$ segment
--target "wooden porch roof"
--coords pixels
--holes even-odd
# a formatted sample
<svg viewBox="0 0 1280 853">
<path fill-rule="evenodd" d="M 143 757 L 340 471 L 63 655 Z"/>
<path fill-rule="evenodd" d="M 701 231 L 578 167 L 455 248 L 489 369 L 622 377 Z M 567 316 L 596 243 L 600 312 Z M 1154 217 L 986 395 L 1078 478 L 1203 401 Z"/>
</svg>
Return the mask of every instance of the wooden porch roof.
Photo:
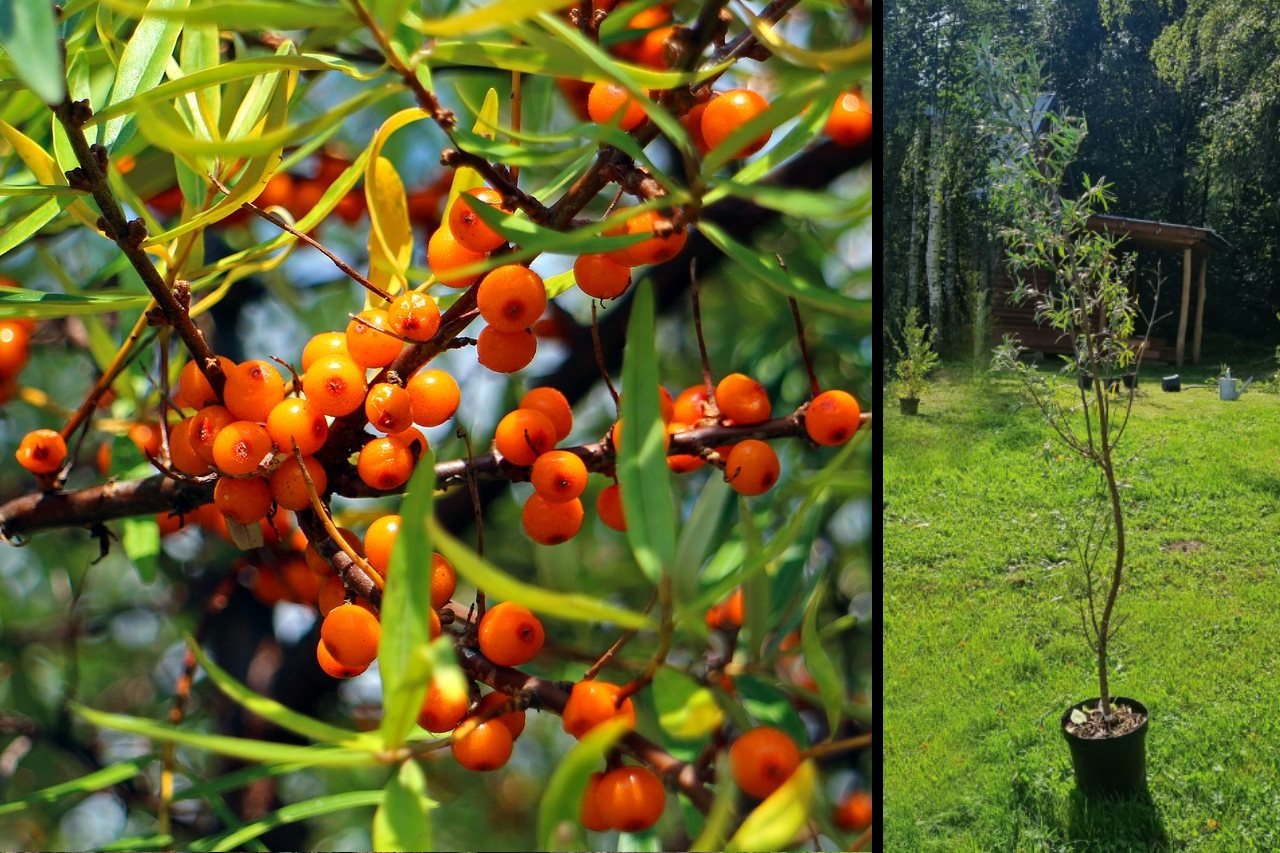
<svg viewBox="0 0 1280 853">
<path fill-rule="evenodd" d="M 1213 230 L 1208 228 L 1101 214 L 1091 216 L 1088 223 L 1091 228 L 1122 235 L 1141 248 L 1163 251 L 1182 251 L 1189 249 L 1198 254 L 1206 255 L 1220 249 L 1229 248 L 1230 244 Z"/>
</svg>

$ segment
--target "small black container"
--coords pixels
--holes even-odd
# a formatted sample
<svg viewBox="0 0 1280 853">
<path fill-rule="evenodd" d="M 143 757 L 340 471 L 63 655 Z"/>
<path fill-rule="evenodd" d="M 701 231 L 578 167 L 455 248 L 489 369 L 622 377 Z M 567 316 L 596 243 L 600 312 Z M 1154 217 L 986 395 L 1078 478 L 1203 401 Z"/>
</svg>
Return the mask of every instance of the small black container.
<svg viewBox="0 0 1280 853">
<path fill-rule="evenodd" d="M 900 398 L 900 411 L 902 415 L 914 416 L 918 414 L 919 398 Z"/>
<path fill-rule="evenodd" d="M 1079 387 L 1084 391 L 1088 391 L 1092 389 L 1094 379 L 1092 375 L 1084 372 L 1081 372 L 1078 376 Z"/>
<path fill-rule="evenodd" d="M 1080 738 L 1068 732 L 1066 726 L 1073 710 L 1097 706 L 1098 699 L 1094 698 L 1073 705 L 1064 712 L 1060 720 L 1061 728 L 1070 748 L 1077 786 L 1088 796 L 1132 797 L 1146 791 L 1145 740 L 1149 720 L 1146 707 L 1136 700 L 1123 697 L 1113 697 L 1113 704 L 1123 705 L 1142 714 L 1145 719 L 1137 729 L 1118 737 L 1097 739 Z"/>
<path fill-rule="evenodd" d="M 1122 374 L 1121 378 L 1125 388 L 1128 389 L 1133 389 L 1137 387 L 1138 381 L 1138 376 L 1136 372 Z"/>
<path fill-rule="evenodd" d="M 1180 376 L 1176 374 L 1175 375 L 1163 377 L 1161 383 L 1162 390 L 1166 392 L 1179 392 L 1181 388 Z"/>
</svg>

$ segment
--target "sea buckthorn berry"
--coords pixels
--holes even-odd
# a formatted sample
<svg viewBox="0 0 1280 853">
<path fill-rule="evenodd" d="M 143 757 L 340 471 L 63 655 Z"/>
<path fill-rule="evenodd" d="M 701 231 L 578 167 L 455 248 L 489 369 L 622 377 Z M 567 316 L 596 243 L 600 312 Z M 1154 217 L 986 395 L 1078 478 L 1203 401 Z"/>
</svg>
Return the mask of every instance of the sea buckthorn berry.
<svg viewBox="0 0 1280 853">
<path fill-rule="evenodd" d="M 344 332 L 331 331 L 320 333 L 312 337 L 303 348 L 301 359 L 301 365 L 304 373 L 314 363 L 321 358 L 331 356 L 340 356 L 349 357 L 346 344 L 346 336 Z"/>
<path fill-rule="evenodd" d="M 218 398 L 208 380 L 195 361 L 190 361 L 185 364 L 180 372 L 177 399 L 178 404 L 187 409 L 199 409 L 211 403 L 218 403 Z M 229 375 L 236 365 L 230 359 L 223 356 L 216 356 L 225 375 Z"/>
<path fill-rule="evenodd" d="M 500 373 L 513 373 L 527 366 L 533 359 L 536 352 L 537 340 L 530 330 L 507 333 L 492 327 L 485 327 L 479 334 L 476 347 L 477 358 L 480 364 L 492 371 Z"/>
<path fill-rule="evenodd" d="M 429 613 L 429 639 L 434 639 L 442 635 L 442 624 L 439 615 L 436 611 L 432 610 Z"/>
<path fill-rule="evenodd" d="M 149 457 L 154 457 L 159 454 L 161 447 L 161 433 L 160 426 L 155 423 L 134 423 L 128 431 L 129 438 L 143 455 Z"/>
<path fill-rule="evenodd" d="M 276 447 L 289 455 L 295 448 L 305 456 L 310 456 L 322 448 L 328 436 L 329 430 L 326 418 L 309 400 L 297 398 L 287 398 L 274 406 L 266 419 L 266 429 Z"/>
<path fill-rule="evenodd" d="M 538 654 L 545 640 L 545 632 L 540 621 L 529 609 L 513 602 L 502 602 L 488 609 L 479 624 L 478 636 L 481 653 L 493 663 L 503 666 L 518 666 L 526 663 Z"/>
<path fill-rule="evenodd" d="M 466 690 L 444 692 L 433 682 L 429 686 L 417 719 L 419 725 L 428 732 L 441 733 L 452 731 L 466 716 L 470 701 Z"/>
<path fill-rule="evenodd" d="M 369 564 L 381 574 L 385 576 L 389 565 L 392 552 L 402 521 L 401 516 L 392 514 L 378 518 L 367 528 L 363 541 L 365 556 Z"/>
<path fill-rule="evenodd" d="M 50 474 L 61 467 L 67 455 L 66 443 L 61 434 L 52 429 L 36 429 L 26 434 L 21 441 L 15 455 L 20 465 L 35 474 Z"/>
<path fill-rule="evenodd" d="M 318 608 L 322 616 L 326 615 L 336 607 L 344 603 L 347 595 L 345 587 L 342 582 L 341 578 L 330 570 L 321 585 L 318 595 Z M 319 576 L 312 572 L 313 576 L 318 578 Z"/>
<path fill-rule="evenodd" d="M 620 225 L 605 230 L 605 235 L 614 236 L 622 234 L 650 236 L 646 239 L 627 247 L 609 252 L 607 256 L 617 263 L 630 267 L 661 263 L 674 258 L 684 248 L 688 234 L 687 230 L 672 230 L 663 237 L 657 234 L 658 223 L 666 218 L 657 211 L 648 210 L 633 216 Z"/>
<path fill-rule="evenodd" d="M 581 825 L 588 830 L 599 832 L 607 831 L 613 828 L 602 816 L 599 809 L 597 798 L 599 783 L 604 776 L 603 772 L 595 772 L 588 778 L 582 797 L 579 816 Z"/>
<path fill-rule="evenodd" d="M 573 267 L 574 278 L 579 288 L 589 296 L 598 299 L 612 299 L 621 296 L 631 283 L 631 275 L 629 267 L 612 260 L 607 254 L 581 254 L 575 261 Z"/>
<path fill-rule="evenodd" d="M 266 208 L 274 206 L 286 206 L 292 200 L 294 189 L 294 179 L 288 172 L 278 172 L 271 177 L 254 200 L 259 207 Z"/>
<path fill-rule="evenodd" d="M 850 831 L 861 831 L 867 829 L 871 824 L 874 818 L 874 806 L 871 794 L 864 790 L 848 792 L 834 809 L 834 821 L 840 828 Z"/>
<path fill-rule="evenodd" d="M 270 476 L 270 490 L 279 506 L 290 511 L 301 511 L 311 506 L 310 497 L 305 478 L 294 457 L 290 456 Z M 327 486 L 327 474 L 323 466 L 312 457 L 304 457 L 302 460 L 318 494 L 322 494 Z"/>
<path fill-rule="evenodd" d="M 723 141 L 741 126 L 766 110 L 770 104 L 761 94 L 747 89 L 735 89 L 723 93 L 709 102 L 702 116 L 701 126 L 704 140 L 711 149 L 718 147 Z M 731 156 L 735 159 L 748 156 L 760 150 L 769 140 L 772 132 L 766 131 L 754 140 L 748 143 Z"/>
<path fill-rule="evenodd" d="M 442 424 L 454 415 L 460 402 L 460 389 L 455 379 L 445 371 L 437 369 L 428 369 L 415 374 L 405 386 L 410 396 L 412 417 L 414 422 L 426 427 L 433 427 Z"/>
<path fill-rule="evenodd" d="M 606 487 L 598 494 L 596 507 L 598 516 L 604 524 L 614 530 L 621 532 L 626 532 L 626 522 L 623 512 L 622 500 L 619 486 L 615 483 Z"/>
<path fill-rule="evenodd" d="M 460 274 L 454 271 L 485 259 L 485 254 L 468 249 L 457 241 L 447 226 L 442 226 L 433 233 L 428 242 L 428 264 L 436 279 L 446 286 L 459 289 L 468 288 L 482 273 Z"/>
<path fill-rule="evenodd" d="M 316 605 L 320 588 L 320 579 L 309 570 L 302 556 L 285 554 L 282 558 L 282 562 L 279 571 L 283 581 L 289 592 L 290 600 L 300 604 Z M 270 526 L 270 520 L 263 520 L 262 525 Z"/>
<path fill-rule="evenodd" d="M 696 424 L 707 416 L 707 405 L 709 397 L 705 385 L 701 384 L 684 389 L 676 398 L 673 407 L 673 420 L 692 425 Z"/>
<path fill-rule="evenodd" d="M 29 340 L 30 332 L 24 325 L 13 321 L 0 321 L 0 375 L 15 376 L 20 373 L 25 366 L 29 358 L 30 350 Z"/>
<path fill-rule="evenodd" d="M 584 510 L 581 501 L 576 498 L 564 502 L 554 503 L 535 493 L 528 498 L 522 509 L 522 526 L 529 538 L 542 545 L 555 545 L 563 543 L 574 537 L 580 529 L 584 516 Z"/>
<path fill-rule="evenodd" d="M 667 59 L 667 41 L 675 32 L 675 27 L 669 25 L 652 30 L 641 39 L 634 55 L 634 61 L 638 64 L 659 70 L 666 70 L 669 66 Z"/>
<path fill-rule="evenodd" d="M 400 431 L 388 434 L 387 438 L 393 442 L 407 449 L 415 459 L 420 457 L 429 450 L 429 443 L 424 433 L 417 427 L 411 425 Z"/>
<path fill-rule="evenodd" d="M 218 433 L 213 446 L 213 457 L 215 467 L 224 474 L 235 476 L 247 475 L 255 472 L 263 461 L 272 451 L 272 443 L 269 435 L 264 427 L 257 423 L 242 420 L 230 423 Z"/>
<path fill-rule="evenodd" d="M 706 155 L 710 150 L 702 131 L 702 118 L 709 102 L 697 103 L 681 118 L 681 122 L 698 152 L 702 155 Z"/>
<path fill-rule="evenodd" d="M 524 730 L 526 720 L 524 710 L 515 709 L 499 715 L 493 718 L 506 726 L 514 741 Z M 508 703 L 512 697 L 504 693 L 496 691 L 484 696 L 478 704 L 475 713 L 478 718 Z"/>
<path fill-rule="evenodd" d="M 361 312 L 350 321 L 346 329 L 347 348 L 352 360 L 358 365 L 365 368 L 377 368 L 384 367 L 392 362 L 402 349 L 402 342 L 386 333 L 390 330 L 386 311 L 379 309 L 371 309 Z"/>
<path fill-rule="evenodd" d="M 315 550 L 314 545 L 309 544 L 304 551 L 304 557 L 308 565 L 314 573 L 324 576 L 330 576 L 334 571 L 325 559 Z M 339 534 L 348 546 L 357 554 L 364 556 L 364 550 L 361 538 L 352 531 L 346 528 L 337 528 Z"/>
<path fill-rule="evenodd" d="M 510 263 L 489 272 L 480 283 L 476 295 L 478 311 L 489 325 L 503 332 L 514 333 L 529 328 L 545 311 L 547 302 L 545 286 L 541 277 L 525 266 Z"/>
<path fill-rule="evenodd" d="M 863 144 L 871 138 L 873 130 L 873 115 L 871 106 L 858 92 L 850 91 L 839 96 L 834 104 L 825 126 L 825 133 L 839 145 L 851 147 Z"/>
<path fill-rule="evenodd" d="M 549 386 L 540 386 L 529 390 L 520 400 L 519 408 L 541 412 L 550 420 L 554 428 L 556 442 L 564 440 L 570 433 L 573 423 L 573 416 L 571 406 L 562 392 Z"/>
<path fill-rule="evenodd" d="M 678 474 L 689 473 L 702 467 L 706 464 L 704 459 L 697 455 L 676 453 L 667 456 L 667 465 L 672 472 Z M 668 436 L 675 436 L 689 429 L 688 425 L 677 421 L 672 421 L 667 426 Z"/>
<path fill-rule="evenodd" d="M 272 501 L 272 489 L 263 478 L 233 479 L 224 477 L 219 479 L 214 489 L 214 503 L 227 519 L 245 525 L 253 524 L 267 517 Z"/>
<path fill-rule="evenodd" d="M 837 389 L 823 392 L 812 400 L 805 412 L 805 429 L 810 438 L 818 444 L 825 446 L 836 446 L 846 443 L 854 434 L 860 426 L 861 411 L 857 400 L 849 393 Z"/>
<path fill-rule="evenodd" d="M 475 210 L 478 205 L 485 204 L 498 210 L 503 210 L 503 197 L 495 190 L 486 186 L 471 188 L 457 197 L 448 214 L 448 227 L 455 240 L 464 247 L 474 252 L 489 253 L 506 242 L 505 238 L 482 220 Z"/>
<path fill-rule="evenodd" d="M 303 376 L 303 387 L 307 400 L 323 415 L 336 417 L 348 414 L 363 405 L 367 387 L 365 371 L 347 356 L 325 356 L 313 363 Z"/>
<path fill-rule="evenodd" d="M 639 101 L 635 98 L 620 84 L 602 81 L 594 84 L 588 95 L 587 108 L 590 119 L 597 124 L 608 124 L 616 120 L 620 129 L 625 132 L 634 129 L 646 120 L 647 116 Z"/>
<path fill-rule="evenodd" d="M 736 785 L 750 796 L 762 799 L 768 796 L 789 779 L 801 763 L 800 751 L 792 738 L 777 728 L 761 726 L 744 733 L 731 746 L 729 756 L 731 771 Z"/>
<path fill-rule="evenodd" d="M 714 605 L 708 609 L 706 616 L 706 623 L 708 627 L 727 631 L 741 628 L 744 620 L 744 599 L 743 592 L 741 587 L 732 593 L 727 599 Z"/>
<path fill-rule="evenodd" d="M 360 451 L 357 463 L 357 471 L 362 480 L 372 488 L 380 490 L 390 490 L 404 484 L 412 474 L 415 459 L 406 445 L 385 437 L 374 439 L 366 443 Z"/>
<path fill-rule="evenodd" d="M 227 373 L 224 391 L 225 406 L 237 420 L 265 422 L 272 408 L 284 399 L 285 387 L 279 372 L 270 364 L 264 361 L 256 360 L 241 363 Z"/>
<path fill-rule="evenodd" d="M 221 430 L 234 421 L 243 419 L 235 417 L 225 406 L 210 404 L 199 410 L 191 419 L 188 435 L 192 449 L 208 464 L 214 464 L 213 449 L 214 443 Z"/>
<path fill-rule="evenodd" d="M 513 464 L 525 466 L 532 465 L 539 456 L 553 448 L 556 440 L 556 430 L 550 419 L 540 411 L 520 408 L 505 415 L 497 425 L 494 441 L 497 451 Z"/>
<path fill-rule="evenodd" d="M 363 667 L 371 663 L 377 655 L 380 632 L 380 625 L 377 618 L 368 610 L 356 604 L 346 603 L 335 608 L 326 615 L 321 626 L 321 638 L 336 661 L 350 667 Z"/>
<path fill-rule="evenodd" d="M 727 455 L 725 472 L 728 483 L 734 490 L 743 495 L 752 496 L 759 495 L 769 490 L 778 480 L 780 473 L 780 463 L 774 450 L 768 443 L 754 439 L 747 439 L 737 443 Z"/>
<path fill-rule="evenodd" d="M 170 460 L 174 469 L 181 473 L 191 476 L 200 476 L 209 472 L 211 467 L 195 450 L 192 443 L 190 429 L 194 418 L 187 418 L 170 427 L 169 444 Z"/>
<path fill-rule="evenodd" d="M 370 424 L 376 429 L 385 433 L 396 433 L 405 430 L 413 424 L 411 400 L 409 393 L 405 388 L 389 383 L 377 383 L 371 387 L 365 401 L 365 414 Z"/>
<path fill-rule="evenodd" d="M 769 419 L 771 412 L 771 405 L 766 390 L 759 382 L 740 373 L 732 373 L 720 380 L 715 389 L 715 400 L 721 414 L 739 424 L 745 425 L 759 423 Z"/>
<path fill-rule="evenodd" d="M 568 451 L 557 451 L 553 450 L 539 455 L 532 466 L 531 481 L 537 493 L 549 502 L 560 503 L 578 498 L 586 489 L 588 474 L 585 464 L 580 457 Z"/>
<path fill-rule="evenodd" d="M 661 420 L 667 425 L 674 419 L 674 401 L 669 391 L 664 387 L 659 385 L 658 390 L 660 413 Z"/>
<path fill-rule="evenodd" d="M 348 666 L 337 661 L 330 652 L 322 639 L 317 644 L 317 661 L 322 670 L 331 677 L 339 679 L 349 679 L 361 674 L 368 669 L 368 664 L 361 666 Z"/>
<path fill-rule="evenodd" d="M 434 299 L 423 293 L 411 291 L 397 296 L 391 303 L 387 312 L 388 325 L 392 332 L 404 338 L 416 341 L 425 341 L 430 339 L 438 332 L 441 317 L 439 307 Z"/>
<path fill-rule="evenodd" d="M 579 739 L 596 726 L 611 719 L 618 718 L 625 720 L 628 728 L 635 728 L 635 709 L 630 697 L 617 702 L 622 690 L 619 685 L 597 680 L 583 680 L 575 684 L 571 690 L 562 715 L 562 726 L 567 733 Z"/>
<path fill-rule="evenodd" d="M 656 824 L 664 809 L 666 800 L 665 791 L 659 778 L 647 768 L 636 766 L 622 766 L 607 772 L 598 784 L 596 791 L 597 803 L 600 817 L 614 827 L 624 832 L 640 832 Z"/>
<path fill-rule="evenodd" d="M 437 610 L 445 606 L 451 598 L 456 588 L 456 572 L 448 561 L 440 553 L 434 553 L 432 560 L 431 589 L 431 598 L 432 608 Z"/>
<path fill-rule="evenodd" d="M 668 23 L 671 19 L 671 12 L 667 5 L 660 3 L 642 10 L 630 18 L 626 28 L 633 31 L 647 31 Z M 639 35 L 614 46 L 612 50 L 615 55 L 633 61 L 637 61 L 641 43 Z M 597 0 L 593 4 L 594 11 L 609 10 L 618 4 L 612 0 Z"/>
<path fill-rule="evenodd" d="M 455 737 L 452 743 L 452 750 L 455 758 L 461 766 L 472 771 L 485 772 L 496 770 L 503 766 L 509 759 L 513 748 L 513 740 L 510 732 L 504 724 L 496 719 L 477 725 L 462 737 Z"/>
</svg>

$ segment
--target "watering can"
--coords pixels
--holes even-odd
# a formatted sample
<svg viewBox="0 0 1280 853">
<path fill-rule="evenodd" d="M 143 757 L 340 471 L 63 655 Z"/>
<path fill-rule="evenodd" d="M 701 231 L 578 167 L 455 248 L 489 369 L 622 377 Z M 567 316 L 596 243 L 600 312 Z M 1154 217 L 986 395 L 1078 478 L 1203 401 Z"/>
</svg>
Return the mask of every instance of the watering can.
<svg viewBox="0 0 1280 853">
<path fill-rule="evenodd" d="M 1238 399 L 1244 392 L 1252 381 L 1252 377 L 1242 383 L 1239 379 L 1231 377 L 1230 369 L 1228 368 L 1223 376 L 1218 379 L 1220 399 L 1228 401 Z"/>
</svg>

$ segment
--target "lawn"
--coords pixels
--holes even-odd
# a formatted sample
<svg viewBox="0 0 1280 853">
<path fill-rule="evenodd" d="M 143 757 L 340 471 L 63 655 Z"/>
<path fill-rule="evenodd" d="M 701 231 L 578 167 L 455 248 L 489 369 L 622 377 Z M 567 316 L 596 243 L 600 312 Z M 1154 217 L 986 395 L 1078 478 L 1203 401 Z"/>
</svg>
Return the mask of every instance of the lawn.
<svg viewBox="0 0 1280 853">
<path fill-rule="evenodd" d="M 1147 738 L 1150 797 L 1128 802 L 1090 803 L 1076 793 L 1058 717 L 1069 704 L 1098 695 L 1095 671 L 1072 593 L 1069 527 L 1080 522 L 1092 485 L 1080 463 L 1064 457 L 1051 432 L 1011 380 L 958 367 L 944 373 L 914 418 L 900 416 L 892 399 L 884 416 L 884 846 L 896 850 L 1011 850 L 1280 849 L 1280 395 L 1252 388 L 1237 402 L 1219 402 L 1215 386 L 1161 393 L 1157 369 L 1147 369 L 1119 457 L 1129 524 L 1129 568 L 1119 607 L 1127 619 L 1114 646 L 1112 691 L 1143 700 L 1152 714 Z M 1212 369 L 1189 377 L 1203 381 Z"/>
</svg>

